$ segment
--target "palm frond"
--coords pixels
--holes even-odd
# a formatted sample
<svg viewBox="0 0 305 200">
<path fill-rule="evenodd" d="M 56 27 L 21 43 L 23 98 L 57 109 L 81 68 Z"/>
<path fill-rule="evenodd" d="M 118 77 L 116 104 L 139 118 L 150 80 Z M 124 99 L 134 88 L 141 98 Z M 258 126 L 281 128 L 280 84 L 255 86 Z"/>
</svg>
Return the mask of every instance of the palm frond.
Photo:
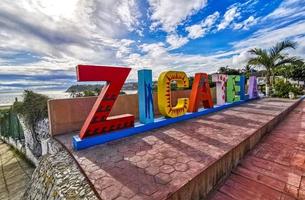
<svg viewBox="0 0 305 200">
<path fill-rule="evenodd" d="M 296 57 L 287 57 L 280 60 L 280 61 L 274 64 L 274 68 L 288 64 L 297 65 L 301 63 L 302 61 L 303 63 L 302 59 L 300 59 Z"/>
<path fill-rule="evenodd" d="M 251 65 L 259 65 L 263 66 L 267 69 L 268 69 L 271 63 L 270 61 L 272 60 L 270 58 L 267 51 L 263 49 L 258 48 L 254 48 L 254 49 L 249 50 L 250 54 L 255 55 L 255 57 L 249 59 L 248 64 Z"/>
<path fill-rule="evenodd" d="M 281 42 L 280 42 L 275 45 L 275 46 L 270 49 L 270 57 L 274 60 L 275 60 L 282 56 L 281 55 L 280 53 L 284 50 L 290 48 L 295 49 L 296 45 L 296 42 L 290 41 L 291 40 L 286 40 Z"/>
<path fill-rule="evenodd" d="M 267 51 L 263 49 L 259 48 L 255 48 L 248 51 L 248 52 L 253 55 L 262 56 L 266 56 L 267 55 Z"/>
</svg>

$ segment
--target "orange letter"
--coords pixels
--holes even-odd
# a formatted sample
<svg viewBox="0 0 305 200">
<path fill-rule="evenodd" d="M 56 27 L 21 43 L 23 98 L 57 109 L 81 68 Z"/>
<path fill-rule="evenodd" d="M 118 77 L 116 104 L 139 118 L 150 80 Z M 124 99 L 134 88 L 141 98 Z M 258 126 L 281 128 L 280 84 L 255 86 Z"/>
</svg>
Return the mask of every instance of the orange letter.
<svg viewBox="0 0 305 200">
<path fill-rule="evenodd" d="M 208 75 L 205 73 L 196 73 L 195 76 L 190 97 L 190 101 L 189 112 L 197 112 L 198 110 L 199 102 L 202 101 L 204 109 L 205 108 L 211 108 L 213 107 L 213 103 L 211 94 L 210 87 L 208 81 Z"/>
</svg>

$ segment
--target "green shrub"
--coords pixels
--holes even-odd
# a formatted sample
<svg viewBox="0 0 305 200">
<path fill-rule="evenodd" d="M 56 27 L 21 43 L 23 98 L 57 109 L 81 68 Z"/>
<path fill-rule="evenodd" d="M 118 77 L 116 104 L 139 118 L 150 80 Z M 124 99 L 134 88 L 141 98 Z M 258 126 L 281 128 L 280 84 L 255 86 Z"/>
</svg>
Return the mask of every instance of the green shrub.
<svg viewBox="0 0 305 200">
<path fill-rule="evenodd" d="M 41 120 L 48 117 L 48 112 L 47 105 L 48 97 L 44 95 L 33 92 L 34 91 L 25 90 L 23 94 L 24 98 L 23 102 L 14 102 L 13 107 L 14 111 L 21 115 L 24 119 L 25 120 L 25 124 L 30 130 L 34 132 L 34 128 L 36 123 Z"/>
<path fill-rule="evenodd" d="M 302 89 L 297 87 L 295 87 L 290 83 L 288 81 L 286 82 L 282 79 L 281 79 L 277 81 L 274 86 L 274 92 L 273 96 L 277 97 L 288 98 L 289 96 L 289 92 L 293 92 L 296 95 L 301 95 L 302 93 Z"/>
<path fill-rule="evenodd" d="M 273 95 L 276 97 L 288 98 L 289 97 L 289 93 L 291 90 L 292 86 L 289 82 L 285 82 L 285 81 L 281 79 L 276 82 L 274 86 L 274 90 L 275 90 Z"/>
<path fill-rule="evenodd" d="M 290 93 L 291 92 L 292 92 L 296 95 L 303 95 L 304 93 L 302 89 L 303 88 L 297 87 L 292 86 Z"/>
<path fill-rule="evenodd" d="M 86 97 L 93 96 L 97 96 L 98 94 L 94 91 L 89 90 L 85 90 L 83 93 L 83 96 Z"/>
<path fill-rule="evenodd" d="M 9 111 L 11 110 L 8 109 L 1 109 L 0 112 L 0 124 L 4 123 L 4 122 L 7 117 L 8 114 L 9 116 Z"/>
</svg>

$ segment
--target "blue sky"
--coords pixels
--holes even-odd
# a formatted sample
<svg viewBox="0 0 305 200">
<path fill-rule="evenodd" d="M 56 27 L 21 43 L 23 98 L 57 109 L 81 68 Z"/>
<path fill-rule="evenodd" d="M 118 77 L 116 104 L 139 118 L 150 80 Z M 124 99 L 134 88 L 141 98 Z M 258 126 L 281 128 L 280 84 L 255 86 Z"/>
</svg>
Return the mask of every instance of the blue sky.
<svg viewBox="0 0 305 200">
<path fill-rule="evenodd" d="M 153 75 L 156 80 L 160 72 L 167 70 L 182 70 L 191 75 L 197 72 L 215 72 L 219 67 L 228 65 L 235 68 L 242 68 L 249 57 L 248 50 L 255 47 L 267 48 L 284 39 L 290 39 L 299 43 L 297 49 L 288 53 L 305 59 L 305 0 L 268 1 L 264 0 L 227 1 L 211 0 L 73 0 L 66 1 L 57 0 L 2 0 L 0 10 L 0 92 L 6 92 L 27 89 L 42 90 L 65 89 L 76 82 L 75 73 L 75 65 L 80 64 L 87 64 L 128 66 L 133 68 L 128 80 L 135 81 L 137 69 L 149 68 L 153 70 Z"/>
</svg>

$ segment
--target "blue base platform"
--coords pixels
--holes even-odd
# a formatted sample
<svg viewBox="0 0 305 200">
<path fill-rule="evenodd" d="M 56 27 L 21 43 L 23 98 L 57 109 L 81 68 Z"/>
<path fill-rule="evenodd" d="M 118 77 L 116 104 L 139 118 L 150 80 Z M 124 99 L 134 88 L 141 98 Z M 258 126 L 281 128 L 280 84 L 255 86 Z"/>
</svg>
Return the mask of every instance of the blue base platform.
<svg viewBox="0 0 305 200">
<path fill-rule="evenodd" d="M 168 118 L 162 117 L 154 119 L 153 123 L 146 124 L 136 123 L 134 127 L 111 132 L 101 135 L 93 136 L 83 139 L 82 139 L 77 135 L 73 137 L 73 146 L 75 150 L 79 150 L 88 148 L 97 145 L 116 140 L 137 134 L 138 134 L 165 126 L 175 123 L 202 116 L 219 111 L 225 109 L 240 105 L 255 99 L 251 99 L 247 100 L 244 100 L 232 103 L 227 103 L 223 105 L 219 106 L 214 106 L 214 108 L 206 109 L 199 109 L 199 111 L 194 113 L 187 113 L 182 116 L 174 118 Z"/>
</svg>

